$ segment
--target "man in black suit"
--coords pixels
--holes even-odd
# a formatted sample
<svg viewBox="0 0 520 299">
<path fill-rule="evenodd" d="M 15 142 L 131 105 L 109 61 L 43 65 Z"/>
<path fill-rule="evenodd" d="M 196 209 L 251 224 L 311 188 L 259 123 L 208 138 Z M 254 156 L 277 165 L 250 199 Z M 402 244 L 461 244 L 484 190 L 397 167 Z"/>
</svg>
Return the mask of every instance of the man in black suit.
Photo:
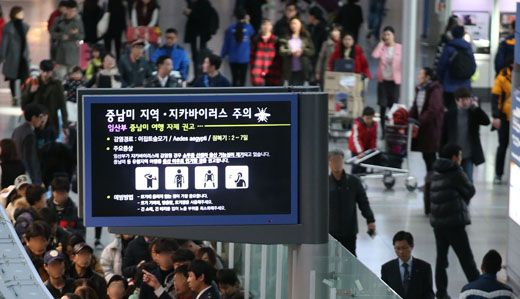
<svg viewBox="0 0 520 299">
<path fill-rule="evenodd" d="M 215 274 L 216 270 L 208 263 L 202 260 L 194 260 L 189 264 L 188 271 L 188 279 L 187 281 L 190 288 L 193 292 L 198 294 L 196 298 L 199 299 L 221 299 L 221 295 L 214 285 L 213 282 L 216 275 Z"/>
<path fill-rule="evenodd" d="M 382 266 L 381 275 L 381 279 L 404 299 L 420 298 L 423 299 L 434 299 L 432 276 L 432 272 L 430 264 L 422 260 L 412 257 L 412 252 L 414 245 L 413 237 L 410 232 L 400 231 L 394 236 L 393 241 L 394 249 L 398 257 L 397 259 L 388 262 Z"/>
</svg>

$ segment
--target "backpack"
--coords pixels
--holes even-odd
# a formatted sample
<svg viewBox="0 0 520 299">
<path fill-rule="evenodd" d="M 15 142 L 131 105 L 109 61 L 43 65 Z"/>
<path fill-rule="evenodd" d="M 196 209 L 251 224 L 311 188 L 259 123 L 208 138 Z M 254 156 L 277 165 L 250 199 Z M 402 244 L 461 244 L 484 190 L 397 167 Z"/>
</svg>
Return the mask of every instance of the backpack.
<svg viewBox="0 0 520 299">
<path fill-rule="evenodd" d="M 449 72 L 451 79 L 462 80 L 469 80 L 472 76 L 474 72 L 473 69 L 473 59 L 474 59 L 472 55 L 468 53 L 466 49 L 456 47 L 455 51 L 449 60 L 450 64 Z"/>
<path fill-rule="evenodd" d="M 210 5 L 208 25 L 209 31 L 210 36 L 215 35 L 219 27 L 219 17 L 217 12 L 213 6 L 211 5 Z"/>
</svg>

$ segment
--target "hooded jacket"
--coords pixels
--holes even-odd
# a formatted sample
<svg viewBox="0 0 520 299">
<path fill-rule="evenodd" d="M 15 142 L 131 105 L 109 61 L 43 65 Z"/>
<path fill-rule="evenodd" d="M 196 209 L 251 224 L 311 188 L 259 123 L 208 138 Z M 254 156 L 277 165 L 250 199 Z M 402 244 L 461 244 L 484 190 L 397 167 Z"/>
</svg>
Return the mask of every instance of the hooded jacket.
<svg viewBox="0 0 520 299">
<path fill-rule="evenodd" d="M 461 167 L 450 159 L 440 158 L 434 162 L 434 172 L 431 185 L 430 194 L 431 206 L 430 223 L 432 227 L 437 229 L 456 228 L 463 227 L 471 223 L 468 207 L 470 200 L 475 195 L 475 189 L 473 185 L 466 176 Z"/>
<path fill-rule="evenodd" d="M 463 87 L 470 89 L 471 85 L 470 79 L 464 80 L 452 79 L 450 75 L 450 61 L 457 49 L 464 49 L 473 57 L 472 64 L 472 69 L 474 74 L 476 68 L 476 64 L 471 46 L 470 44 L 461 38 L 457 38 L 450 41 L 445 45 L 437 66 L 437 73 L 439 80 L 443 85 L 444 92 L 451 93 L 455 92 L 458 88 Z"/>
</svg>

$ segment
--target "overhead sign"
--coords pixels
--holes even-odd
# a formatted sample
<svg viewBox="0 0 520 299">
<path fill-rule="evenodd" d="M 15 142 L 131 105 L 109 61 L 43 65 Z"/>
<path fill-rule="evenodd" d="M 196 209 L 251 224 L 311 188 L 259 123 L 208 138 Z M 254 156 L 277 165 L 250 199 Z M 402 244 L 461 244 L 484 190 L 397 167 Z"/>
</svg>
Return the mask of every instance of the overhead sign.
<svg viewBox="0 0 520 299">
<path fill-rule="evenodd" d="M 298 103 L 296 94 L 250 94 L 202 95 L 84 95 L 83 100 L 83 118 L 85 223 L 89 226 L 169 226 L 298 224 Z"/>
</svg>

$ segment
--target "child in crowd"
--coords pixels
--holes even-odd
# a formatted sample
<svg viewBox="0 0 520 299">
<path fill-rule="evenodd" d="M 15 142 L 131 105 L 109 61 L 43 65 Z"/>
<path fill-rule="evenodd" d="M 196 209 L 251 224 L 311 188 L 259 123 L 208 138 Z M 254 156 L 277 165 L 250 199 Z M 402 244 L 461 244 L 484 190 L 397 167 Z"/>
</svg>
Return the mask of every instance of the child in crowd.
<svg viewBox="0 0 520 299">
<path fill-rule="evenodd" d="M 64 89 L 66 92 L 66 101 L 68 102 L 77 103 L 76 96 L 76 91 L 77 89 L 85 86 L 85 82 L 83 79 L 83 70 L 79 66 L 75 66 L 70 74 L 68 79 L 64 82 Z M 77 115 L 77 111 L 68 111 L 69 113 L 69 118 L 73 117 L 75 112 Z"/>
<path fill-rule="evenodd" d="M 358 158 L 362 158 L 365 151 L 371 149 L 376 149 L 377 133 L 377 123 L 373 120 L 375 113 L 374 109 L 368 105 L 364 109 L 361 117 L 357 118 L 354 122 L 351 135 L 349 139 L 349 149 L 352 153 L 352 156 L 358 156 Z M 352 167 L 352 174 L 363 173 L 365 172 L 365 168 L 354 165 Z"/>
<path fill-rule="evenodd" d="M 52 197 L 48 199 L 47 206 L 55 212 L 58 219 L 58 225 L 70 233 L 74 234 L 78 234 L 85 237 L 86 230 L 82 223 L 82 220 L 78 216 L 77 208 L 76 204 L 72 201 L 68 195 L 70 188 L 69 180 L 65 177 L 57 177 L 52 180 L 51 185 Z"/>
<path fill-rule="evenodd" d="M 121 299 L 126 298 L 125 296 L 128 288 L 128 284 L 124 277 L 123 277 L 119 275 L 115 275 L 108 281 L 107 294 L 109 299 Z"/>
<path fill-rule="evenodd" d="M 86 73 L 85 75 L 86 81 L 90 80 L 102 67 L 102 59 L 104 51 L 104 46 L 100 44 L 95 44 L 92 49 L 91 53 L 91 57 L 87 64 Z"/>
</svg>

